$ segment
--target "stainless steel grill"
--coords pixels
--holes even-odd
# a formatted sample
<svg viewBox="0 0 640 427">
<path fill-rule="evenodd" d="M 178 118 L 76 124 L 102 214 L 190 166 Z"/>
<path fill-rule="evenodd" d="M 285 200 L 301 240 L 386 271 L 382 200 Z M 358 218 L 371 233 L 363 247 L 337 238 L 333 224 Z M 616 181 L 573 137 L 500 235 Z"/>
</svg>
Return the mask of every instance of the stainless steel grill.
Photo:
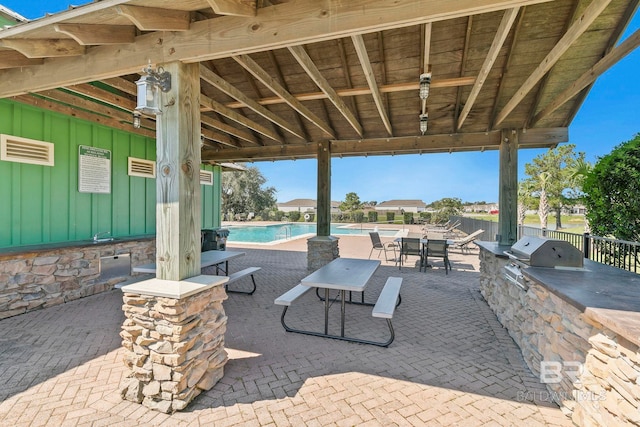
<svg viewBox="0 0 640 427">
<path fill-rule="evenodd" d="M 581 251 L 567 241 L 531 236 L 524 236 L 513 245 L 510 251 L 503 252 L 513 261 L 505 267 L 504 274 L 509 281 L 526 290 L 528 287 L 520 269 L 531 266 L 536 267 L 540 267 L 578 270 L 583 269 L 584 261 L 584 257 Z"/>
</svg>

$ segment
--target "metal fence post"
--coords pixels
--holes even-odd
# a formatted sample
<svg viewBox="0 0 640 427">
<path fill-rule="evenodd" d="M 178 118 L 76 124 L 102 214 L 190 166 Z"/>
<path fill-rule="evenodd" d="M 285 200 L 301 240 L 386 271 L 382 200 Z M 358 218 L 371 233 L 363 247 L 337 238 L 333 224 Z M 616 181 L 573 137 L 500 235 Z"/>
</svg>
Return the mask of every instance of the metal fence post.
<svg viewBox="0 0 640 427">
<path fill-rule="evenodd" d="M 583 246 L 584 258 L 590 259 L 590 233 L 586 232 L 584 233 L 583 234 Z"/>
</svg>

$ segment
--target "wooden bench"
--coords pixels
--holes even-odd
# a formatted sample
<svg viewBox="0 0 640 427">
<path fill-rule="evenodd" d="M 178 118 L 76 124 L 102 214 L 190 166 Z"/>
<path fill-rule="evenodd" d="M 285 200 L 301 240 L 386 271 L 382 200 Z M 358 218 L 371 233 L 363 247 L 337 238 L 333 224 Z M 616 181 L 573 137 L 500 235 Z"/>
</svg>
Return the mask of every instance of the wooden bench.
<svg viewBox="0 0 640 427">
<path fill-rule="evenodd" d="M 229 275 L 229 280 L 225 284 L 225 290 L 229 293 L 241 293 L 251 295 L 255 292 L 256 288 L 255 278 L 254 277 L 254 273 L 262 269 L 259 267 L 249 267 Z M 246 276 L 250 276 L 252 281 L 253 286 L 251 291 L 246 291 L 232 290 L 228 289 L 228 285 Z"/>
</svg>

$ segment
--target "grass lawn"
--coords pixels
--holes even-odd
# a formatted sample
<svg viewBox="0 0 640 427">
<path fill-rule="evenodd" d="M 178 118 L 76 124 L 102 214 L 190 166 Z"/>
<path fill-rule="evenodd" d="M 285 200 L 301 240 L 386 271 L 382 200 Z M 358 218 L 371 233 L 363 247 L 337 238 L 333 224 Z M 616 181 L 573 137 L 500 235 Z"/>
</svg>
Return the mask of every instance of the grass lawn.
<svg viewBox="0 0 640 427">
<path fill-rule="evenodd" d="M 584 232 L 584 216 L 578 215 L 562 215 L 561 218 L 562 227 L 560 231 L 581 234 Z M 465 216 L 469 216 L 475 218 L 489 221 L 498 222 L 498 215 L 484 214 L 465 214 Z M 539 227 L 540 223 L 539 217 L 536 214 L 526 215 L 524 223 L 526 225 L 535 226 Z M 549 215 L 547 221 L 549 225 L 555 225 L 555 215 Z"/>
</svg>

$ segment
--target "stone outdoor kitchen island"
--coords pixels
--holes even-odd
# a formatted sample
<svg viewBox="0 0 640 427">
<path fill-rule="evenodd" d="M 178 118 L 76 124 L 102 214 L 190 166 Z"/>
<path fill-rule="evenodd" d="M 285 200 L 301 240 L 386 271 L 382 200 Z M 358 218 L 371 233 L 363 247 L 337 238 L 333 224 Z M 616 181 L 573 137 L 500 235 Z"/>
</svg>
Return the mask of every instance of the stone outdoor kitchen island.
<svg viewBox="0 0 640 427">
<path fill-rule="evenodd" d="M 185 408 L 201 391 L 210 389 L 223 377 L 223 369 L 228 359 L 224 344 L 227 319 L 221 302 L 227 298 L 224 288 L 227 277 L 202 275 L 177 282 L 157 279 L 152 279 L 123 287 L 124 299 L 123 311 L 126 317 L 120 334 L 123 339 L 122 344 L 125 349 L 124 361 L 131 371 L 129 378 L 121 391 L 123 399 L 135 402 L 164 413 L 171 413 Z"/>
</svg>

